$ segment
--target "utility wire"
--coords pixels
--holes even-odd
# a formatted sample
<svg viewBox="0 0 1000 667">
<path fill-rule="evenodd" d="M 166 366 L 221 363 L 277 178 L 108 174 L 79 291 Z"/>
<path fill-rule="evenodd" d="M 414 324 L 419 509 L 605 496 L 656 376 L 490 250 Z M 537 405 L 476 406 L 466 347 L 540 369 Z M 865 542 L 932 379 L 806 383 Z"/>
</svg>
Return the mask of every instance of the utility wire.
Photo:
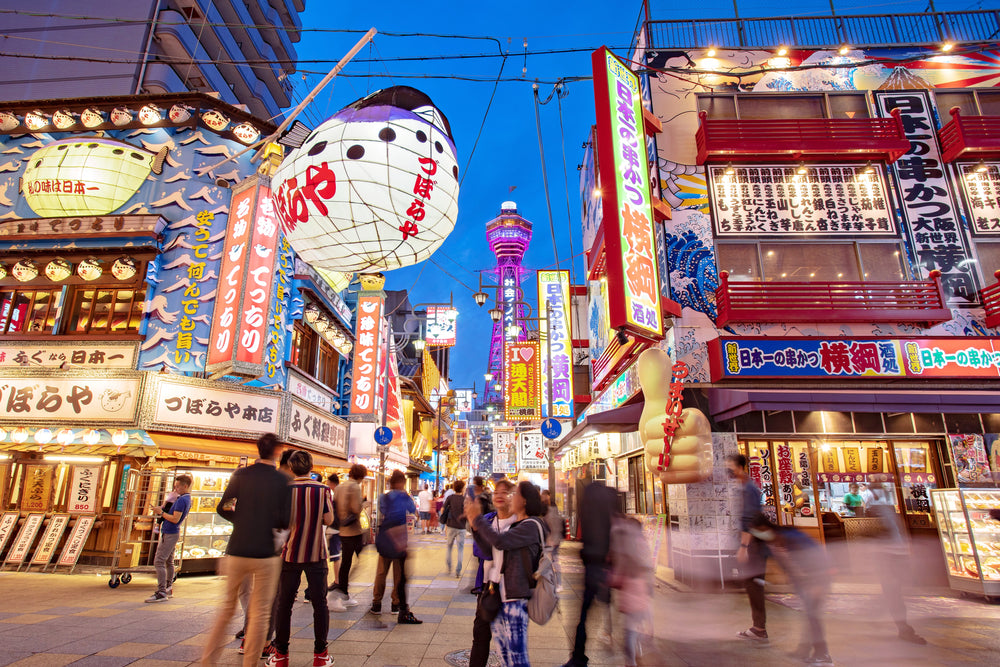
<svg viewBox="0 0 1000 667">
<path fill-rule="evenodd" d="M 507 61 L 507 56 L 504 55 L 486 110 L 484 113 L 480 127 L 459 182 L 459 188 L 463 184 L 470 167 L 476 149 L 483 132 L 487 119 L 490 110 L 496 94 L 497 89 L 502 77 L 504 67 Z"/>
<path fill-rule="evenodd" d="M 542 173 L 543 189 L 545 196 L 546 204 L 556 266 L 560 267 L 558 250 L 554 228 L 554 223 L 548 184 L 547 173 L 541 127 L 539 107 L 540 106 L 539 93 L 539 85 L 536 83 L 532 85 L 533 93 L 534 108 L 541 166 Z"/>
<path fill-rule="evenodd" d="M 570 205 L 570 198 L 568 182 L 568 171 L 567 167 L 565 133 L 563 119 L 563 114 L 561 100 L 569 92 L 558 83 L 558 89 L 556 95 L 558 107 L 564 178 L 564 186 L 566 206 L 567 222 L 567 228 L 569 239 L 570 257 L 574 258 L 575 254 L 573 240 L 573 223 Z M 575 259 L 570 259 L 569 268 L 570 285 L 575 285 Z"/>
</svg>

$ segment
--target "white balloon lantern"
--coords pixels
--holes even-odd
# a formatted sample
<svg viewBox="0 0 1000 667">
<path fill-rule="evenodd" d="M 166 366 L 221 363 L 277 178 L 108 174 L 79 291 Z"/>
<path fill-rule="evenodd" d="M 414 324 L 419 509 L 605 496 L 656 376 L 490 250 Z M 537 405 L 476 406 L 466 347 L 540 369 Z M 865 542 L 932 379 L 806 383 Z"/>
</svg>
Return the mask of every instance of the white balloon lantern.
<svg viewBox="0 0 1000 667">
<path fill-rule="evenodd" d="M 277 207 L 287 238 L 301 257 L 320 270 L 369 272 L 389 270 L 418 263 L 430 257 L 453 230 L 458 212 L 459 175 L 456 152 L 448 120 L 425 94 L 408 86 L 394 86 L 374 93 L 346 107 L 315 129 L 281 164 L 272 181 Z"/>
</svg>

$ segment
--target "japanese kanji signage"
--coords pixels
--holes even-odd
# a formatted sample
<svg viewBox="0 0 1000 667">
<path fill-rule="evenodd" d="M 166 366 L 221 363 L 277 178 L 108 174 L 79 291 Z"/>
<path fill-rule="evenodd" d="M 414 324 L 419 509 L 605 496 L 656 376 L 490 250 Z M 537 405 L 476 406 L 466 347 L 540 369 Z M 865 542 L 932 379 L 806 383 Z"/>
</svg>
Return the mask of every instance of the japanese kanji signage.
<svg viewBox="0 0 1000 667">
<path fill-rule="evenodd" d="M 794 505 L 794 468 L 791 447 L 786 443 L 781 443 L 777 445 L 776 455 L 778 470 L 778 483 L 780 494 L 780 503 L 782 507 Z"/>
<path fill-rule="evenodd" d="M 453 346 L 456 342 L 456 331 L 458 311 L 449 305 L 427 306 L 427 317 L 426 344 L 438 346 Z"/>
<path fill-rule="evenodd" d="M 503 389 L 505 406 L 505 415 L 507 420 L 536 420 L 541 418 L 540 365 L 539 345 L 537 341 L 524 341 L 522 342 L 508 342 L 505 348 L 505 380 Z"/>
<path fill-rule="evenodd" d="M 735 378 L 762 377 L 838 377 L 842 378 L 889 377 L 945 378 L 997 378 L 1000 374 L 1000 339 L 986 338 L 866 339 L 824 339 L 820 338 L 748 339 L 721 338 L 709 345 L 713 381 Z"/>
<path fill-rule="evenodd" d="M 928 92 L 922 90 L 874 91 L 878 114 L 888 118 L 895 109 L 899 111 L 905 134 L 911 146 L 909 151 L 889 167 L 902 200 L 901 207 L 907 233 L 914 249 L 921 279 L 927 279 L 930 271 L 935 269 L 941 272 L 941 283 L 948 296 L 976 298 L 979 287 L 973 262 L 966 261 L 972 257 L 962 228 L 960 216 L 950 189 L 947 173 L 942 162 L 935 130 L 936 126 Z"/>
<path fill-rule="evenodd" d="M 19 508 L 25 512 L 45 512 L 50 509 L 52 498 L 52 489 L 55 467 L 50 464 L 33 464 L 24 466 L 24 479 Z"/>
<path fill-rule="evenodd" d="M 10 564 L 21 564 L 27 557 L 31 547 L 43 523 L 45 517 L 45 513 L 32 513 L 27 515 L 6 557 L 5 563 Z"/>
<path fill-rule="evenodd" d="M 970 164 L 966 163 L 957 165 L 964 195 L 970 211 L 970 222 L 973 233 L 980 235 L 1000 235 L 1000 167 L 996 164 L 987 164 L 985 171 L 981 171 L 978 163 Z"/>
<path fill-rule="evenodd" d="M 219 388 L 216 382 L 175 379 L 168 376 L 159 376 L 153 396 L 153 412 L 150 426 L 182 431 L 197 432 L 208 431 L 230 436 L 234 434 L 249 435 L 278 432 L 281 403 L 281 396 L 270 392 Z"/>
<path fill-rule="evenodd" d="M 215 376 L 231 374 L 246 377 L 258 377 L 266 373 L 264 353 L 268 338 L 268 321 L 279 240 L 278 223 L 267 177 L 253 176 L 233 190 L 230 222 L 227 231 L 219 277 L 219 284 L 208 349 L 207 371 Z"/>
<path fill-rule="evenodd" d="M 359 297 L 357 306 L 353 368 L 351 391 L 350 413 L 358 415 L 374 415 L 376 400 L 376 381 L 379 362 L 382 352 L 380 343 L 381 339 L 381 324 L 383 320 L 384 298 L 376 295 L 365 295 Z"/>
<path fill-rule="evenodd" d="M 71 475 L 66 510 L 72 514 L 97 513 L 99 500 L 98 492 L 102 469 L 102 465 L 73 465 Z"/>
<path fill-rule="evenodd" d="M 166 221 L 158 215 L 115 215 L 111 216 L 94 216 L 21 219 L 17 218 L 0 220 L 0 238 L 7 240 L 18 237 L 34 237 L 40 234 L 63 235 L 85 234 L 89 237 L 100 236 L 113 236 L 149 234 L 156 235 L 162 231 Z"/>
<path fill-rule="evenodd" d="M 714 204 L 712 208 L 716 236 L 784 236 L 805 234 L 867 236 L 896 235 L 896 227 L 881 170 L 866 173 L 864 165 L 826 164 L 810 167 L 807 174 L 799 175 L 795 166 L 734 166 L 731 171 L 727 166 L 709 166 L 707 170 Z"/>
<path fill-rule="evenodd" d="M 543 356 L 541 372 L 543 387 L 542 395 L 545 399 L 551 391 L 552 415 L 547 415 L 547 402 L 543 399 L 543 409 L 547 416 L 563 419 L 572 419 L 574 415 L 572 352 L 572 336 L 570 318 L 569 271 L 537 271 L 539 309 L 549 320 L 540 320 L 541 339 L 549 338 L 548 344 L 539 346 Z M 551 377 L 551 389 L 548 384 Z"/>
<path fill-rule="evenodd" d="M 76 565 L 84 546 L 95 523 L 95 516 L 91 515 L 81 515 L 77 520 L 67 539 L 56 565 L 72 567 Z"/>
<path fill-rule="evenodd" d="M 623 62 L 602 47 L 592 54 L 597 123 L 597 155 L 602 193 L 603 219 L 611 329 L 623 327 L 642 338 L 657 340 L 662 337 L 663 326 L 660 299 L 660 288 L 655 245 L 648 159 L 646 150 L 642 98 L 639 79 Z"/>
<path fill-rule="evenodd" d="M 327 412 L 331 411 L 334 399 L 332 394 L 328 391 L 324 390 L 300 373 L 293 369 L 289 369 L 287 377 L 286 387 L 287 391 L 322 409 Z"/>
<path fill-rule="evenodd" d="M 53 514 L 40 541 L 30 562 L 33 565 L 38 565 L 47 566 L 51 560 L 57 548 L 59 541 L 69 522 L 70 514 Z"/>
<path fill-rule="evenodd" d="M 2 553 L 7 543 L 13 534 L 21 513 L 17 511 L 12 512 L 6 512 L 0 515 L 0 553 Z"/>
<path fill-rule="evenodd" d="M 136 423 L 142 379 L 122 377 L 114 379 L 92 378 L 17 376 L 0 376 L 0 422 L 42 422 L 112 423 L 123 422 Z"/>
<path fill-rule="evenodd" d="M 492 471 L 495 473 L 502 473 L 504 474 L 516 472 L 516 459 L 514 451 L 516 444 L 516 434 L 512 431 L 494 430 L 493 435 L 493 452 Z"/>
<path fill-rule="evenodd" d="M 517 451 L 518 459 L 518 468 L 522 470 L 543 470 L 548 468 L 548 460 L 544 440 L 540 432 L 526 432 L 518 434 L 518 447 Z"/>
<path fill-rule="evenodd" d="M 347 453 L 348 425 L 344 420 L 324 411 L 307 404 L 294 397 L 289 403 L 290 413 L 288 420 L 288 439 L 310 450 L 336 457 L 346 459 Z"/>
<path fill-rule="evenodd" d="M 71 367 L 116 368 L 134 368 L 137 354 L 137 346 L 133 343 L 117 343 L 109 342 L 91 343 L 80 340 L 74 344 L 56 343 L 43 344 L 36 341 L 25 341 L 21 344 L 8 342 L 0 343 L 0 368 L 32 367 L 30 368 L 51 367 L 58 368 L 64 364 Z"/>
</svg>

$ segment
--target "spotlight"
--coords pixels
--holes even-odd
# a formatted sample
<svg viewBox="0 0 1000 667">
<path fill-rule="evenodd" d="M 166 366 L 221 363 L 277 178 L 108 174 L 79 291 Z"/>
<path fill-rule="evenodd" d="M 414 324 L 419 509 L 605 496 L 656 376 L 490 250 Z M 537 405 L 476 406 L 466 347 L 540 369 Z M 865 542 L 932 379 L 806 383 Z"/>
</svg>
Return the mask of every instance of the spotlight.
<svg viewBox="0 0 1000 667">
<path fill-rule="evenodd" d="M 785 46 L 783 45 L 778 48 L 777 53 L 778 56 L 783 56 L 787 55 L 789 49 Z"/>
<path fill-rule="evenodd" d="M 840 47 L 838 51 L 839 55 L 844 56 L 845 56 L 850 52 L 850 48 L 849 45 L 845 44 Z"/>
<path fill-rule="evenodd" d="M 735 173 L 735 169 L 732 163 L 730 162 L 726 165 L 724 173 L 726 175 L 734 175 Z"/>
<path fill-rule="evenodd" d="M 987 172 L 988 168 L 985 161 L 981 160 L 975 167 L 975 171 L 979 173 L 983 173 Z"/>
<path fill-rule="evenodd" d="M 943 43 L 941 47 L 941 51 L 946 52 L 947 52 L 951 51 L 954 47 L 954 43 L 950 41 L 947 41 Z"/>
<path fill-rule="evenodd" d="M 616 332 L 615 336 L 617 341 L 620 346 L 624 346 L 628 344 L 630 340 L 628 336 L 625 332 L 624 327 L 620 327 Z"/>
<path fill-rule="evenodd" d="M 713 46 L 708 48 L 706 52 L 706 56 L 710 58 L 714 58 L 716 56 L 717 52 L 716 48 Z"/>
<path fill-rule="evenodd" d="M 805 164 L 806 163 L 800 163 L 798 167 L 797 168 L 796 173 L 799 175 L 805 175 L 808 173 L 808 169 Z"/>
<path fill-rule="evenodd" d="M 871 161 L 868 161 L 863 171 L 863 173 L 868 174 L 872 174 L 875 170 L 873 165 Z"/>
</svg>

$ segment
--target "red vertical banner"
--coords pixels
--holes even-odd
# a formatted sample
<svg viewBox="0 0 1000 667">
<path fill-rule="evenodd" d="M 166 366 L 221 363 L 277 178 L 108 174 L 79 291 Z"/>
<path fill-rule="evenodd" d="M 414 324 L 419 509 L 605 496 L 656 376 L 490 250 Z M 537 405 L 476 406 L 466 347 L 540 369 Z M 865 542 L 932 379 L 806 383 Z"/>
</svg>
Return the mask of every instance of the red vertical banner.
<svg viewBox="0 0 1000 667">
<path fill-rule="evenodd" d="M 206 366 L 210 374 L 224 374 L 231 370 L 244 289 L 247 264 L 246 248 L 250 240 L 256 190 L 256 181 L 247 180 L 241 189 L 234 190 L 231 198 L 229 219 L 223 251 L 211 328 Z"/>
<path fill-rule="evenodd" d="M 541 388 L 539 343 L 535 341 L 524 341 L 520 342 L 508 342 L 505 349 L 505 364 L 504 395 L 506 420 L 534 420 L 541 419 Z"/>
<path fill-rule="evenodd" d="M 251 240 L 246 249 L 248 265 L 245 284 L 245 292 L 240 317 L 239 334 L 236 340 L 236 360 L 243 363 L 263 366 L 267 335 L 267 320 L 274 280 L 278 234 L 278 227 L 271 190 L 261 183 L 258 187 L 256 213 L 253 220 Z"/>
<path fill-rule="evenodd" d="M 377 395 L 376 384 L 378 373 L 380 352 L 381 324 L 383 316 L 384 300 L 382 296 L 376 295 L 359 296 L 356 317 L 356 323 L 350 413 L 357 415 L 374 415 Z"/>
</svg>

